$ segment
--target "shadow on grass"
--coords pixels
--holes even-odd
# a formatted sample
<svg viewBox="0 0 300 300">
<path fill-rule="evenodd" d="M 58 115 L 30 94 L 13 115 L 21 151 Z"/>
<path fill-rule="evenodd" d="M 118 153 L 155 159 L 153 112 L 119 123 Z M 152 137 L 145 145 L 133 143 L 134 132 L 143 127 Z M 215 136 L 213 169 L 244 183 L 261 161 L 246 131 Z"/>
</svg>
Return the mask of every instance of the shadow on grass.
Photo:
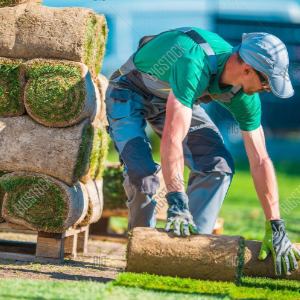
<svg viewBox="0 0 300 300">
<path fill-rule="evenodd" d="M 242 277 L 241 284 L 241 286 L 246 287 L 263 288 L 267 288 L 271 290 L 284 290 L 295 291 L 300 293 L 300 282 L 295 280 L 276 279 L 272 279 L 264 277 L 259 278 L 257 277 L 250 277 L 246 276 L 248 277 Z"/>
</svg>

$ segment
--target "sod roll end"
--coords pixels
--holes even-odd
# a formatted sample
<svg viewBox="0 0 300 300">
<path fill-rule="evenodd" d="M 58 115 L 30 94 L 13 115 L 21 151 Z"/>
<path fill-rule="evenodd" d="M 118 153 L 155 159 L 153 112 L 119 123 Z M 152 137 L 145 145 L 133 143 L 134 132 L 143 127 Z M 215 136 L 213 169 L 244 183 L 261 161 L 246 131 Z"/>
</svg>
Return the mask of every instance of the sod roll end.
<svg viewBox="0 0 300 300">
<path fill-rule="evenodd" d="M 85 186 L 80 183 L 73 187 L 68 186 L 53 177 L 36 173 L 14 172 L 5 175 L 1 177 L 0 181 L 5 193 L 2 208 L 2 212 L 4 219 L 12 223 L 19 224 L 31 229 L 39 231 L 52 232 L 63 232 L 72 226 L 80 223 L 84 218 L 87 212 L 88 206 L 88 195 Z"/>
<path fill-rule="evenodd" d="M 275 269 L 273 257 L 271 253 L 267 256 L 265 260 L 258 260 L 258 258 L 262 242 L 258 241 L 250 241 L 246 240 L 245 243 L 246 246 L 245 251 L 245 263 L 244 267 L 243 276 L 263 277 L 296 280 L 300 281 L 300 269 L 294 270 L 291 271 L 291 275 L 285 275 L 283 267 L 282 265 L 282 275 L 280 276 L 275 275 Z M 293 243 L 299 251 L 300 249 L 300 243 Z M 298 265 L 300 265 L 300 261 L 297 259 Z"/>
<path fill-rule="evenodd" d="M 163 229 L 145 228 L 133 228 L 129 241 L 127 252 L 127 266 L 126 271 L 140 273 L 146 272 L 150 274 L 187 278 L 189 277 L 195 279 L 239 282 L 242 274 L 239 264 L 230 263 L 230 257 L 236 257 L 241 258 L 241 244 L 244 238 L 240 236 L 212 235 L 208 234 L 192 235 L 188 238 L 178 237 L 174 237 L 172 232 L 167 233 Z"/>
<path fill-rule="evenodd" d="M 26 109 L 29 115 L 36 121 L 48 127 L 66 127 L 74 125 L 86 118 L 92 118 L 96 103 L 96 96 L 94 84 L 87 66 L 81 63 L 73 62 L 62 60 L 56 60 L 34 59 L 24 64 L 24 68 L 26 76 L 26 83 L 24 100 Z"/>
<path fill-rule="evenodd" d="M 101 180 L 93 181 L 95 180 L 90 180 L 85 184 L 84 184 L 86 188 L 88 194 L 89 202 L 87 213 L 80 225 L 83 226 L 97 222 L 100 218 L 103 210 L 103 190 L 102 192 L 103 181 Z"/>
</svg>

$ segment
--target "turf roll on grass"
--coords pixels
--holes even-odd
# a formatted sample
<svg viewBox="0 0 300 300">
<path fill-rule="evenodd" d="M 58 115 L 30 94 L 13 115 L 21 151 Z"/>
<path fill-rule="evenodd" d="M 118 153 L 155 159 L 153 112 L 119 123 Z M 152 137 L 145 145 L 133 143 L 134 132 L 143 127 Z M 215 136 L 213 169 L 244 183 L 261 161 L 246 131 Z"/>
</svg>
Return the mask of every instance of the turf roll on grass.
<svg viewBox="0 0 300 300">
<path fill-rule="evenodd" d="M 35 58 L 51 58 L 64 59 L 72 61 L 81 62 L 87 65 L 93 77 L 96 78 L 101 69 L 101 65 L 105 51 L 105 47 L 107 36 L 107 24 L 104 15 L 97 14 L 91 9 L 77 7 L 61 8 L 48 7 L 32 3 L 11 7 L 6 7 L 0 10 L 0 56 L 11 58 L 21 58 L 29 60 Z"/>
<path fill-rule="evenodd" d="M 36 122 L 26 115 L 12 118 L 0 118 L 0 158 L 0 171 L 23 171 L 40 173 L 52 176 L 71 186 L 77 183 L 84 173 L 90 156 L 92 143 L 94 134 L 93 129 L 87 118 L 78 124 L 67 128 L 54 128 L 46 127 Z"/>
<path fill-rule="evenodd" d="M 42 1 L 44 0 L 4 0 L 2 1 L 0 0 L 0 8 L 2 8 L 8 6 L 13 6 L 21 4 L 29 3 L 31 2 L 35 3 L 42 4 Z"/>
<path fill-rule="evenodd" d="M 246 247 L 245 248 L 245 263 L 244 267 L 243 276 L 263 277 L 274 278 L 279 278 L 283 279 L 296 280 L 300 281 L 300 269 L 294 270 L 291 271 L 291 275 L 288 276 L 284 274 L 284 270 L 282 266 L 282 275 L 280 276 L 275 275 L 275 268 L 273 258 L 271 252 L 266 259 L 262 261 L 257 259 L 259 255 L 260 250 L 262 242 L 258 241 L 247 241 L 246 239 L 245 243 Z M 300 250 L 300 243 L 294 243 L 295 247 Z M 300 260 L 296 259 L 300 266 Z"/>
<path fill-rule="evenodd" d="M 129 241 L 127 252 L 127 272 L 143 273 L 144 272 L 151 274 L 167 276 L 198 279 L 240 282 L 242 274 L 242 265 L 238 263 L 234 264 L 230 263 L 229 257 L 237 257 L 239 262 L 243 254 L 241 245 L 245 240 L 240 236 L 212 235 L 208 234 L 192 235 L 188 238 L 178 237 L 174 237 L 172 232 L 166 233 L 164 229 L 144 228 L 138 227 L 133 229 Z"/>
<path fill-rule="evenodd" d="M 95 88 L 89 71 L 86 65 L 80 63 L 61 60 L 56 60 L 34 59 L 24 64 L 26 83 L 24 99 L 26 109 L 28 113 L 33 119 L 42 124 L 49 127 L 66 127 L 74 125 L 86 118 L 92 117 L 95 108 L 96 100 Z"/>
<path fill-rule="evenodd" d="M 102 180 L 95 181 L 93 180 L 89 180 L 85 185 L 88 195 L 89 201 L 87 213 L 85 217 L 81 223 L 79 224 L 82 226 L 97 222 L 100 218 L 103 210 L 103 199 Z"/>
<path fill-rule="evenodd" d="M 80 183 L 73 187 L 69 187 L 60 181 L 52 177 L 36 173 L 16 172 L 12 172 L 1 177 L 0 181 L 5 193 L 3 203 L 2 212 L 4 219 L 12 223 L 19 224 L 31 229 L 39 231 L 52 232 L 62 232 L 72 226 L 81 222 L 87 213 L 88 205 L 88 196 L 85 187 Z"/>
<path fill-rule="evenodd" d="M 25 110 L 23 98 L 24 86 L 24 79 L 22 75 L 21 68 L 23 60 L 19 59 L 9 59 L 0 57 L 0 117 L 7 117 L 18 116 L 24 114 Z"/>
</svg>

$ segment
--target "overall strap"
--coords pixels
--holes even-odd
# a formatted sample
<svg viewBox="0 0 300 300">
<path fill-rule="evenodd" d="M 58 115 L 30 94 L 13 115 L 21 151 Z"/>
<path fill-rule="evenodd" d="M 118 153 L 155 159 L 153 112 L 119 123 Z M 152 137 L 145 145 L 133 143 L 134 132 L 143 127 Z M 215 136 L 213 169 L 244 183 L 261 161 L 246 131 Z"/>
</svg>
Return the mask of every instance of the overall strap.
<svg viewBox="0 0 300 300">
<path fill-rule="evenodd" d="M 169 31 L 179 31 L 184 33 L 187 35 L 204 50 L 207 55 L 208 55 L 211 62 L 212 68 L 212 74 L 210 82 L 212 82 L 214 78 L 217 73 L 217 59 L 214 51 L 212 48 L 199 33 L 194 30 L 193 28 L 189 27 L 181 27 L 179 28 L 172 29 Z"/>
</svg>

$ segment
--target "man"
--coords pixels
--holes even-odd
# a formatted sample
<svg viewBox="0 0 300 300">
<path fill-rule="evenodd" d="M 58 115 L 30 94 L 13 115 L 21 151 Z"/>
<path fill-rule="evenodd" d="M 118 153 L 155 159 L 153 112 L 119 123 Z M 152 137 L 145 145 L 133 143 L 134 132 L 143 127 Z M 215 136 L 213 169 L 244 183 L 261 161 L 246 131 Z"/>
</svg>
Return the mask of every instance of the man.
<svg viewBox="0 0 300 300">
<path fill-rule="evenodd" d="M 265 226 L 266 232 L 258 259 L 263 259 L 272 251 L 276 275 L 282 274 L 282 263 L 286 274 L 298 268 L 296 257 L 300 260 L 300 253 L 292 244 L 284 228 L 284 221 L 280 217 L 277 182 L 273 166 L 266 149 L 263 130 L 261 126 L 261 106 L 258 93 L 265 90 L 273 92 L 277 97 L 286 98 L 293 96 L 294 92 L 287 73 L 289 61 L 285 45 L 276 37 L 267 33 L 257 33 L 243 34 L 242 42 L 238 47 L 234 48 L 215 33 L 192 27 L 166 31 L 156 36 L 148 36 L 141 39 L 138 49 L 121 68 L 112 75 L 106 95 L 106 109 L 109 125 L 107 129 L 124 164 L 124 187 L 128 198 L 127 205 L 129 209 L 128 231 L 138 226 L 143 227 L 155 227 L 156 223 L 154 195 L 159 186 L 157 174 L 161 167 L 167 188 L 168 216 L 165 228 L 168 232 L 173 224 L 175 236 L 203 233 L 212 233 L 216 220 L 234 174 L 234 165 L 232 157 L 225 145 L 218 129 L 199 104 L 216 101 L 232 113 L 240 127 L 248 156 L 255 187 L 266 218 Z M 146 120 L 161 139 L 161 166 L 153 161 L 150 142 L 145 132 Z M 186 192 L 183 182 L 184 163 L 191 170 Z"/>
</svg>

